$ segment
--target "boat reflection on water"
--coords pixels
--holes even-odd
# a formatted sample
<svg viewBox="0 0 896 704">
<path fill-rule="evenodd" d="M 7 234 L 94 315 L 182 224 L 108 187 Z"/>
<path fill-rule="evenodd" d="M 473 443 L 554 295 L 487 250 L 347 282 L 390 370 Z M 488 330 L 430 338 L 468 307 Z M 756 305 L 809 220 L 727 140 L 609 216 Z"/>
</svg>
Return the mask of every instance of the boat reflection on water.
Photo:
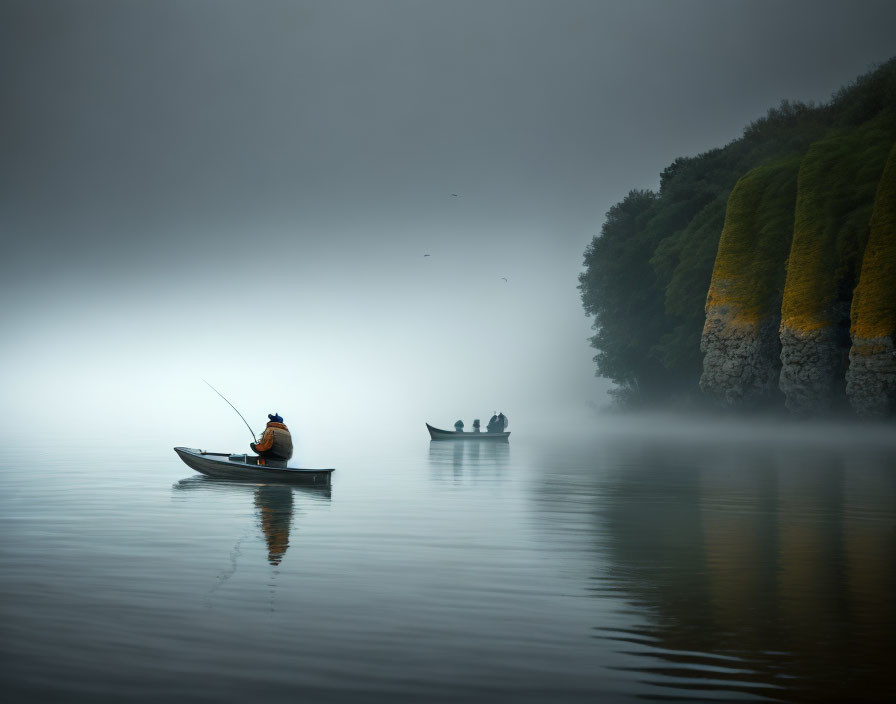
<svg viewBox="0 0 896 704">
<path fill-rule="evenodd" d="M 510 452 L 510 444 L 502 442 L 430 442 L 428 453 L 428 460 L 433 479 L 444 480 L 447 476 L 447 471 L 451 469 L 451 476 L 456 482 L 465 477 L 470 479 L 481 478 L 496 478 L 501 476 L 509 462 Z"/>
<path fill-rule="evenodd" d="M 316 485 L 258 484 L 214 478 L 206 476 L 194 476 L 177 482 L 173 487 L 174 491 L 252 492 L 260 528 L 267 547 L 268 562 L 273 566 L 279 566 L 287 551 L 295 513 L 295 493 L 311 501 L 329 501 L 331 497 L 331 487 Z"/>
<path fill-rule="evenodd" d="M 292 490 L 288 487 L 273 485 L 262 485 L 255 490 L 254 503 L 259 512 L 260 524 L 267 546 L 269 563 L 274 566 L 279 565 L 283 558 L 289 545 L 289 536 L 293 518 L 293 497 Z"/>
</svg>

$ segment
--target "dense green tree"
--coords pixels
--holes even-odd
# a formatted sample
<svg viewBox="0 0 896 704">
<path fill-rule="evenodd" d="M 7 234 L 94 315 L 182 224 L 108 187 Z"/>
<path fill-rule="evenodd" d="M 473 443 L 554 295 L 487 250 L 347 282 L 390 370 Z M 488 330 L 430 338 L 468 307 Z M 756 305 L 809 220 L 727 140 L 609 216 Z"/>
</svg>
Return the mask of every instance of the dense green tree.
<svg viewBox="0 0 896 704">
<path fill-rule="evenodd" d="M 634 190 L 608 211 L 600 236 L 592 241 L 585 253 L 585 270 L 579 277 L 579 287 L 586 312 L 593 316 L 596 333 L 590 343 L 599 351 L 595 358 L 599 375 L 605 376 L 619 385 L 623 395 L 635 400 L 655 396 L 654 382 L 662 379 L 662 369 L 649 355 L 650 343 L 657 333 L 655 329 L 663 324 L 663 312 L 658 281 L 648 259 L 657 245 L 644 226 L 645 217 L 656 200 L 656 193 L 644 190 Z"/>
</svg>

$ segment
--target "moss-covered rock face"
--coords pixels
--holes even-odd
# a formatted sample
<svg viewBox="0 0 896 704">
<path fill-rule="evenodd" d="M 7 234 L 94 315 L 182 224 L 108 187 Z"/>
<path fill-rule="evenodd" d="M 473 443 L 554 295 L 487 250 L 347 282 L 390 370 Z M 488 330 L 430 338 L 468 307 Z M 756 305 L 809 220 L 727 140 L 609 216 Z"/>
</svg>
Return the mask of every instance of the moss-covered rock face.
<svg viewBox="0 0 896 704">
<path fill-rule="evenodd" d="M 785 275 L 785 263 L 793 229 L 793 216 L 800 157 L 793 156 L 770 165 L 756 168 L 740 179 L 730 195 L 706 304 L 706 319 L 701 340 L 701 350 L 704 354 L 700 388 L 706 395 L 728 406 L 750 406 L 769 403 L 777 399 L 780 364 L 780 346 L 778 338 L 782 289 Z"/>
<path fill-rule="evenodd" d="M 871 212 L 885 162 L 896 135 L 896 122 L 891 115 L 885 114 L 864 125 L 813 144 L 800 165 L 794 220 L 794 231 L 782 303 L 781 341 L 782 347 L 782 366 L 780 384 L 788 408 L 799 413 L 825 410 L 845 399 L 845 380 L 849 349 L 850 305 L 868 235 Z"/>
<path fill-rule="evenodd" d="M 619 383 L 620 398 L 644 405 L 703 395 L 730 407 L 783 402 L 795 412 L 811 413 L 850 403 L 862 415 L 896 414 L 896 355 L 896 168 L 891 151 L 896 141 L 896 56 L 837 92 L 829 103 L 819 106 L 785 102 L 747 127 L 741 137 L 720 148 L 676 160 L 661 173 L 659 192 L 633 192 L 609 211 L 601 233 L 587 249 L 579 286 L 585 311 L 594 318 L 597 372 Z"/>
<path fill-rule="evenodd" d="M 857 413 L 864 416 L 884 416 L 896 412 L 896 318 L 896 144 L 890 152 L 875 198 L 868 241 L 865 251 L 858 283 L 853 296 L 851 312 L 851 332 L 852 344 L 846 390 L 851 404 Z"/>
</svg>

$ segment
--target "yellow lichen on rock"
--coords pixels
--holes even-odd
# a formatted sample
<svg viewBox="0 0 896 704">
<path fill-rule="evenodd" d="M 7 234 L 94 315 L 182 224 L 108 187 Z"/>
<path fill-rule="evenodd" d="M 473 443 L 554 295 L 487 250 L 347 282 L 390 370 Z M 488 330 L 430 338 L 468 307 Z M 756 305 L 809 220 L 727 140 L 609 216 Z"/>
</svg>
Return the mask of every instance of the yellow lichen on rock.
<svg viewBox="0 0 896 704">
<path fill-rule="evenodd" d="M 853 409 L 861 416 L 880 417 L 892 414 L 896 408 L 896 144 L 894 144 L 876 192 L 868 241 L 864 254 L 860 276 L 852 300 L 850 333 L 852 344 L 849 355 L 850 362 L 846 375 L 846 391 Z"/>
<path fill-rule="evenodd" d="M 727 406 L 751 406 L 769 402 L 776 396 L 780 358 L 777 334 L 780 317 L 780 305 L 786 260 L 793 228 L 793 215 L 800 155 L 796 155 L 752 170 L 738 181 L 728 198 L 723 229 L 718 248 L 706 304 L 706 319 L 701 339 L 703 370 L 699 384 L 705 394 Z"/>
<path fill-rule="evenodd" d="M 780 388 L 785 395 L 787 408 L 796 412 L 815 412 L 840 405 L 848 395 L 854 406 L 865 376 L 856 363 L 857 355 L 850 353 L 851 305 L 868 239 L 872 210 L 886 162 L 896 137 L 896 120 L 892 113 L 883 113 L 873 120 L 813 144 L 803 160 L 799 172 L 794 231 L 782 304 Z"/>
<path fill-rule="evenodd" d="M 791 239 L 799 157 L 793 157 L 754 169 L 738 180 L 728 200 L 724 226 L 720 240 L 706 305 L 707 317 L 717 313 L 724 316 L 728 325 L 738 327 L 754 327 L 769 315 L 778 315 L 780 311 L 780 297 L 784 274 L 784 265 Z"/>
<path fill-rule="evenodd" d="M 861 127 L 818 142 L 811 146 L 800 167 L 792 244 L 782 305 L 782 325 L 795 333 L 806 333 L 839 323 L 840 311 L 836 310 L 838 301 L 847 301 L 853 288 L 868 234 L 868 226 L 874 196 L 887 155 L 896 136 L 896 122 L 891 115 L 885 114 Z"/>
<path fill-rule="evenodd" d="M 870 224 L 870 232 L 863 259 L 859 281 L 854 293 L 851 310 L 851 334 L 854 340 L 871 340 L 879 338 L 896 336 L 896 144 L 893 145 L 876 193 Z M 874 345 L 863 345 L 870 354 Z"/>
</svg>

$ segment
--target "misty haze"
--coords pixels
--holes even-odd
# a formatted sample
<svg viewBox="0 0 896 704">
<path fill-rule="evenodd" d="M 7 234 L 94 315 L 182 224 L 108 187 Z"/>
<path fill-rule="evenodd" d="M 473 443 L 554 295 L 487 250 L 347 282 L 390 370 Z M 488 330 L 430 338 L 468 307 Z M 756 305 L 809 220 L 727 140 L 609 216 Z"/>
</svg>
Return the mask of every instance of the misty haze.
<svg viewBox="0 0 896 704">
<path fill-rule="evenodd" d="M 3 302 L 0 344 L 0 515 L 7 535 L 0 550 L 1 688 L 9 702 L 379 702 L 885 701 L 896 699 L 896 431 L 896 5 L 884 1 L 538 0 L 164 0 L 137 2 L 0 0 L 0 225 Z"/>
</svg>

